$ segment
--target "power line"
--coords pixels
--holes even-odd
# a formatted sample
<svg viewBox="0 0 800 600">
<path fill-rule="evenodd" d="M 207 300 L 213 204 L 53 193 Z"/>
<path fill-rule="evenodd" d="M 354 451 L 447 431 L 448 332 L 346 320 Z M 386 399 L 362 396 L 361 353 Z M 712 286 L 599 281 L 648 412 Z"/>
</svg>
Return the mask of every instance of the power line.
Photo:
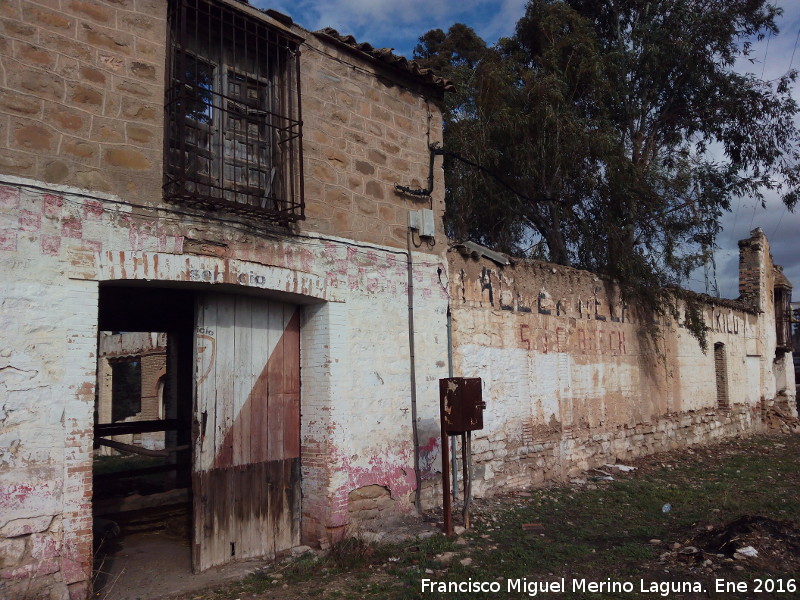
<svg viewBox="0 0 800 600">
<path fill-rule="evenodd" d="M 768 54 L 770 41 L 772 36 L 772 32 L 770 29 L 768 36 L 764 57 L 762 64 L 762 69 L 761 78 L 763 81 L 765 69 Z"/>
<path fill-rule="evenodd" d="M 775 237 L 780 226 L 783 218 L 787 211 L 787 207 L 784 203 L 784 207 L 780 218 L 772 233 L 771 237 Z"/>
<path fill-rule="evenodd" d="M 791 71 L 793 65 L 793 61 L 795 56 L 796 48 L 797 50 L 798 41 L 800 38 L 800 28 L 798 28 L 798 32 L 796 37 L 794 46 L 790 61 L 789 68 L 788 70 Z"/>
</svg>

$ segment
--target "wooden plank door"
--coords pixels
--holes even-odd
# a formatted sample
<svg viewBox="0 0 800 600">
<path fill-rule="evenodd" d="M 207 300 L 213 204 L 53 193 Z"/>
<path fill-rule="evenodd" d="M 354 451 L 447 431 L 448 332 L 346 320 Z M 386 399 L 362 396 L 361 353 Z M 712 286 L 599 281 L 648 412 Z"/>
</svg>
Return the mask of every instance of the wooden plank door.
<svg viewBox="0 0 800 600">
<path fill-rule="evenodd" d="M 193 568 L 197 571 L 232 561 L 258 557 L 273 557 L 275 553 L 299 544 L 300 504 L 300 443 L 299 310 L 296 306 L 254 298 L 220 294 L 205 294 L 197 300 L 195 338 L 195 389 L 193 495 L 194 527 Z"/>
</svg>

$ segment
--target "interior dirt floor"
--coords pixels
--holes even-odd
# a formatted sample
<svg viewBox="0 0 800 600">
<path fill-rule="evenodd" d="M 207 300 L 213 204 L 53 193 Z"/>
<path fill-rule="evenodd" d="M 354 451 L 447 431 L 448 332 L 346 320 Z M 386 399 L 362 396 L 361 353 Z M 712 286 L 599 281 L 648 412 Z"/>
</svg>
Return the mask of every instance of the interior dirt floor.
<svg viewBox="0 0 800 600">
<path fill-rule="evenodd" d="M 96 568 L 94 597 L 103 600 L 153 600 L 179 592 L 189 592 L 234 579 L 239 579 L 265 565 L 263 561 L 238 562 L 218 568 L 213 568 L 198 574 L 193 574 L 191 570 L 190 548 L 186 540 L 177 539 L 162 532 L 147 532 L 124 535 L 114 541 L 114 546 Z"/>
</svg>

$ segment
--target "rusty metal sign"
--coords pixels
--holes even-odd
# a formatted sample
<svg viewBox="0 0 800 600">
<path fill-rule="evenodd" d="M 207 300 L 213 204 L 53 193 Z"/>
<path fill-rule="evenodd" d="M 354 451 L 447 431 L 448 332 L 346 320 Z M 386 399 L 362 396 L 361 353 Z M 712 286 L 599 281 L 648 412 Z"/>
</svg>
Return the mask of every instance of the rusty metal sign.
<svg viewBox="0 0 800 600">
<path fill-rule="evenodd" d="M 483 411 L 486 405 L 482 398 L 482 383 L 481 378 L 475 378 L 453 377 L 440 380 L 441 416 L 444 431 L 450 435 L 483 429 Z"/>
</svg>

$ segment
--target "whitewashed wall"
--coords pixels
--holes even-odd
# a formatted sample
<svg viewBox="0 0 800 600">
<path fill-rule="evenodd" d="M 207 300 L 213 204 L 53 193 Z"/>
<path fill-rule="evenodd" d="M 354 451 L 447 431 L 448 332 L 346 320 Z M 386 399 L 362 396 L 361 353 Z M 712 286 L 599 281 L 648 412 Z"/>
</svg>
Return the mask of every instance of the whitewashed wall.
<svg viewBox="0 0 800 600">
<path fill-rule="evenodd" d="M 284 293 L 283 299 L 306 305 L 301 333 L 303 503 L 305 539 L 316 542 L 340 531 L 349 522 L 348 493 L 363 486 L 380 485 L 389 490 L 393 512 L 409 511 L 415 485 L 411 428 L 406 255 L 401 250 L 331 237 L 307 236 L 265 240 L 216 224 L 185 225 L 156 213 L 138 214 L 112 196 L 87 197 L 82 190 L 50 186 L 46 193 L 41 182 L 7 177 L 0 189 L 0 257 L 5 271 L 0 296 L 4 344 L 0 365 L 0 547 L 0 591 L 16 590 L 33 583 L 57 598 L 83 593 L 91 568 L 91 488 L 93 407 L 95 401 L 98 285 L 101 280 L 138 280 L 179 282 L 197 289 L 216 289 L 233 293 L 242 288 Z M 437 276 L 446 266 L 436 254 L 414 253 L 417 388 L 426 480 L 432 478 L 437 449 L 438 378 L 447 374 L 446 319 L 447 295 Z M 202 237 L 226 243 L 228 255 L 216 256 L 184 253 L 184 242 Z"/>
<path fill-rule="evenodd" d="M 769 275 L 773 269 L 766 240 L 758 238 L 758 249 L 744 248 L 747 258 L 757 263 L 754 297 L 746 302 L 707 299 L 703 315 L 708 328 L 707 352 L 679 321 L 663 318 L 656 338 L 643 335 L 635 311 L 624 308 L 614 287 L 590 273 L 534 261 L 505 266 L 453 252 L 449 253 L 456 375 L 483 378 L 485 409 L 483 430 L 473 433 L 476 470 L 475 493 L 480 497 L 549 480 L 563 480 L 598 465 L 762 428 L 762 409 L 768 409 L 776 397 L 775 330 Z M 727 407 L 718 405 L 714 344 L 724 343 L 728 384 Z M 783 381 L 780 388 L 788 395 L 793 387 Z"/>
</svg>

